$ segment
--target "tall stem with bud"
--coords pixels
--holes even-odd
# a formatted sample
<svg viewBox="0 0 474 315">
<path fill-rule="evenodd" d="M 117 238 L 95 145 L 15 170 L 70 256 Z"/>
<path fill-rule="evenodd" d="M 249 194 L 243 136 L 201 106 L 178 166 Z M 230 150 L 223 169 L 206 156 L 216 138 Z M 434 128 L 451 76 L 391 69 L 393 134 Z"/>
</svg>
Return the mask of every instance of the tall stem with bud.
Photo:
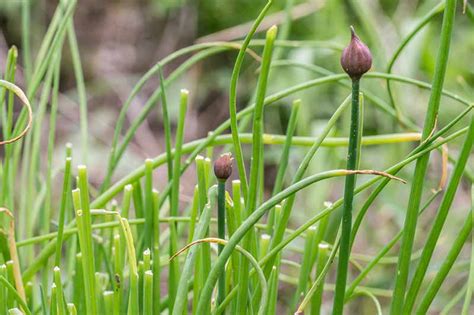
<svg viewBox="0 0 474 315">
<path fill-rule="evenodd" d="M 357 166 L 357 162 L 359 122 L 359 85 L 361 76 L 370 69 L 372 62 L 372 57 L 368 48 L 360 40 L 355 33 L 351 26 L 351 42 L 344 50 L 341 57 L 341 65 L 352 80 L 352 100 L 351 121 L 347 161 L 347 170 L 355 170 Z M 335 292 L 333 310 L 333 315 L 339 315 L 343 313 L 344 302 L 350 252 L 350 239 L 352 224 L 352 214 L 354 191 L 356 178 L 354 173 L 346 176 L 345 180 L 343 214 L 341 227 L 342 229 Z"/>
<path fill-rule="evenodd" d="M 231 153 L 221 155 L 215 162 L 214 165 L 214 172 L 216 177 L 218 181 L 218 213 L 217 217 L 218 229 L 218 237 L 225 240 L 225 186 L 227 179 L 231 176 L 232 170 L 232 165 L 233 159 Z M 219 278 L 218 285 L 218 289 L 217 304 L 220 305 L 224 301 L 225 297 L 225 273 L 222 273 Z M 223 249 L 223 245 L 219 243 L 218 249 L 219 256 Z"/>
</svg>

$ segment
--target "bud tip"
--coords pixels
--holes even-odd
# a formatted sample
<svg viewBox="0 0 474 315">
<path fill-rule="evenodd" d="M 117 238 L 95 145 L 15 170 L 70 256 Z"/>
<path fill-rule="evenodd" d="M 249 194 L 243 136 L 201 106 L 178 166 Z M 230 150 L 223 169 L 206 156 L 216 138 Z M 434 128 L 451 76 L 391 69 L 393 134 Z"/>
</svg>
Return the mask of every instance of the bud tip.
<svg viewBox="0 0 474 315">
<path fill-rule="evenodd" d="M 232 167 L 233 159 L 231 154 L 229 153 L 225 153 L 220 156 L 214 163 L 214 171 L 215 175 L 219 180 L 224 181 L 228 179 L 231 176 L 232 172 Z"/>
</svg>

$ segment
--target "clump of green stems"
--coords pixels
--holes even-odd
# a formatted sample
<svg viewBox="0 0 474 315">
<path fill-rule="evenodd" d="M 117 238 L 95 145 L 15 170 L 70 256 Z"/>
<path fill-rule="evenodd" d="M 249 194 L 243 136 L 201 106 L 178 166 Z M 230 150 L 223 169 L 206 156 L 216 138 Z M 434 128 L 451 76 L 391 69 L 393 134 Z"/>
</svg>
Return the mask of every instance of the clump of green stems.
<svg viewBox="0 0 474 315">
<path fill-rule="evenodd" d="M 428 314 L 448 275 L 469 274 L 469 278 L 440 313 L 446 314 L 455 309 L 469 315 L 474 283 L 474 251 L 468 260 L 457 260 L 472 231 L 472 203 L 459 231 L 446 246 L 447 253 L 441 262 L 434 254 L 449 215 L 456 215 L 454 203 L 464 178 L 472 189 L 473 174 L 469 167 L 474 133 L 473 102 L 460 94 L 443 89 L 454 20 L 455 0 L 444 0 L 427 12 L 402 40 L 387 63 L 386 72 L 364 73 L 364 87 L 358 87 L 362 74 L 342 65 L 352 78 L 317 65 L 281 59 L 287 50 L 305 47 L 332 52 L 335 61 L 343 46 L 337 42 L 288 41 L 292 20 L 293 0 L 287 1 L 279 34 L 276 27 L 269 27 L 264 40 L 253 39 L 274 2 L 269 0 L 256 18 L 243 41 L 200 43 L 179 50 L 157 62 L 134 86 L 118 117 L 103 182 L 90 181 L 96 166 L 91 157 L 87 96 L 73 20 L 76 0 L 61 0 L 36 54 L 32 54 L 30 27 L 33 1 L 25 0 L 22 4 L 22 57 L 14 46 L 9 50 L 0 82 L 0 111 L 2 160 L 0 164 L 0 315 L 9 314 L 194 314 L 275 314 L 285 307 L 289 312 L 319 314 L 332 303 L 332 313 L 339 314 L 361 298 L 367 298 L 378 315 L 391 306 L 391 314 Z M 221 53 L 238 50 L 230 80 L 229 95 L 229 117 L 204 138 L 184 142 L 190 92 L 182 89 L 175 105 L 170 102 L 174 85 L 193 65 Z M 406 168 L 415 163 L 415 176 L 406 178 L 411 188 L 404 226 L 374 254 L 365 254 L 356 244 L 366 218 L 377 198 L 398 175 L 407 176 Z M 444 12 L 433 84 L 391 73 L 407 45 L 440 13 Z M 119 179 L 113 176 L 137 130 L 157 105 L 164 127 L 165 151 Z M 80 136 L 77 144 L 59 145 L 56 127 L 61 117 L 60 76 L 65 45 L 70 53 L 76 86 Z M 312 114 L 307 98 L 297 93 L 329 86 L 338 105 L 316 135 L 301 136 L 306 130 L 299 124 Z M 430 97 L 423 127 L 402 111 L 393 82 L 429 91 Z M 446 185 L 432 193 L 423 183 L 432 151 L 439 151 L 454 165 Z M 238 112 L 237 88 L 246 55 L 258 66 L 256 86 L 249 104 Z M 382 172 L 364 168 L 368 162 L 360 158 L 361 148 L 399 149 Z M 364 136 L 361 131 L 364 111 L 371 115 L 375 107 L 383 121 L 396 123 L 398 132 Z M 136 118 L 126 125 L 127 111 L 144 86 L 155 76 L 161 81 Z M 273 92 L 276 74 L 294 69 L 316 77 Z M 417 220 L 432 210 L 437 210 L 422 250 L 413 250 Z M 232 159 L 227 155 L 225 167 L 212 171 L 211 162 L 220 148 L 234 153 L 236 166 L 232 188 L 226 193 Z M 379 64 L 384 62 L 380 38 L 369 29 L 376 23 L 368 17 L 361 26 Z M 392 280 L 395 289 L 378 287 L 367 277 L 375 275 L 374 269 L 396 267 L 397 272 Z M 465 107 L 439 128 L 441 96 Z M 283 134 L 265 133 L 276 109 L 288 117 Z M 197 178 L 190 202 L 180 199 L 181 183 Z M 18 59 L 23 63 L 25 92 L 16 84 Z M 165 78 L 162 67 L 191 55 Z M 343 161 L 336 153 L 348 147 L 347 169 L 336 169 Z M 295 288 L 288 305 L 281 295 L 281 286 Z M 369 84 L 377 79 L 387 83 L 386 95 Z M 267 166 L 276 164 L 276 177 L 273 183 L 268 182 Z M 343 121 L 350 108 L 349 137 L 341 136 L 347 129 Z M 350 263 L 361 269 L 350 284 Z M 357 17 L 364 16 L 359 3 L 350 1 Z M 344 176 L 344 195 L 337 195 L 338 180 Z M 159 178 L 156 168 L 167 167 L 167 179 Z M 304 212 L 306 206 L 298 198 L 311 200 L 311 213 Z M 15 97 L 22 102 L 21 112 L 15 116 Z M 398 257 L 389 253 L 401 241 Z M 193 164 L 197 173 L 182 177 Z M 461 140 L 460 149 L 446 152 L 444 146 L 456 147 Z M 171 106 L 178 108 L 174 122 Z M 328 298 L 330 290 L 335 292 L 333 302 Z M 356 185 L 356 175 L 365 178 Z M 317 101 L 314 109 L 326 103 Z M 47 133 L 40 127 L 48 123 Z M 302 151 L 305 157 L 297 163 Z M 336 196 L 341 199 L 324 202 Z M 413 267 L 413 279 L 408 280 Z"/>
<path fill-rule="evenodd" d="M 424 182 L 429 160 L 429 153 L 417 160 L 415 168 L 407 210 L 404 227 L 404 233 L 402 238 L 398 261 L 394 294 L 391 305 L 391 314 L 400 314 L 404 304 L 410 264 L 410 258 L 412 250 L 416 228 L 419 207 L 422 194 L 423 182 Z M 441 92 L 443 86 L 447 65 L 456 6 L 456 1 L 451 0 L 447 0 L 444 12 L 440 41 L 436 64 L 435 74 L 433 80 L 433 88 L 428 105 L 427 112 L 424 123 L 422 135 L 422 141 L 428 139 L 436 126 L 436 122 L 440 106 Z M 409 304 L 408 309 L 412 308 Z"/>
</svg>

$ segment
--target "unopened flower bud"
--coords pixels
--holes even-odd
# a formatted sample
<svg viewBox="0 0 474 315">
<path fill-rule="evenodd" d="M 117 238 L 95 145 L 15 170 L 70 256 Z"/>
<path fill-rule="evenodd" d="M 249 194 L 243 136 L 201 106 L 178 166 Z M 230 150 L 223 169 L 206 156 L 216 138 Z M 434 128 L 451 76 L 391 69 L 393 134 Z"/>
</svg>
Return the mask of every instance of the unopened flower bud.
<svg viewBox="0 0 474 315">
<path fill-rule="evenodd" d="M 341 65 L 344 71 L 354 80 L 358 80 L 365 73 L 370 70 L 372 63 L 372 57 L 371 53 L 369 49 L 359 38 L 356 34 L 352 26 L 351 27 L 351 40 L 349 44 L 343 51 L 341 57 Z"/>
<path fill-rule="evenodd" d="M 231 175 L 232 173 L 232 167 L 233 159 L 231 154 L 229 153 L 225 153 L 227 154 L 222 154 L 214 163 L 214 172 L 217 179 L 226 181 Z"/>
</svg>

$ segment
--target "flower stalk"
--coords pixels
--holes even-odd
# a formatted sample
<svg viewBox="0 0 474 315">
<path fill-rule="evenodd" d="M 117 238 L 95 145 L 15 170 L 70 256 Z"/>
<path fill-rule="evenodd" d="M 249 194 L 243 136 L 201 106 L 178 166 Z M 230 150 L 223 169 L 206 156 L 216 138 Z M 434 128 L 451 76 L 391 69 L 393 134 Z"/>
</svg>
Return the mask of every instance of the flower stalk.
<svg viewBox="0 0 474 315">
<path fill-rule="evenodd" d="M 225 192 L 225 186 L 227 179 L 231 176 L 232 172 L 232 165 L 233 159 L 231 153 L 221 155 L 215 162 L 214 165 L 214 172 L 216 177 L 218 181 L 218 214 L 217 218 L 218 228 L 218 239 L 225 239 Z M 217 304 L 220 305 L 224 300 L 226 295 L 225 290 L 225 273 L 222 273 L 219 278 L 218 283 L 218 289 Z M 219 243 L 218 248 L 218 254 L 220 255 L 223 249 L 224 245 Z"/>
<path fill-rule="evenodd" d="M 359 130 L 360 119 L 359 110 L 359 89 L 361 77 L 370 69 L 372 62 L 372 57 L 370 51 L 365 44 L 363 44 L 355 33 L 354 29 L 351 26 L 351 42 L 344 50 L 341 57 L 341 65 L 344 70 L 352 80 L 352 91 L 351 120 L 347 161 L 347 170 L 356 170 L 357 168 L 359 141 L 360 143 Z M 351 174 L 345 177 L 344 199 L 341 229 L 342 229 L 335 292 L 333 310 L 333 315 L 342 315 L 344 305 L 346 285 L 350 252 L 350 239 L 352 224 L 352 214 L 354 193 L 356 178 L 356 174 Z"/>
</svg>

